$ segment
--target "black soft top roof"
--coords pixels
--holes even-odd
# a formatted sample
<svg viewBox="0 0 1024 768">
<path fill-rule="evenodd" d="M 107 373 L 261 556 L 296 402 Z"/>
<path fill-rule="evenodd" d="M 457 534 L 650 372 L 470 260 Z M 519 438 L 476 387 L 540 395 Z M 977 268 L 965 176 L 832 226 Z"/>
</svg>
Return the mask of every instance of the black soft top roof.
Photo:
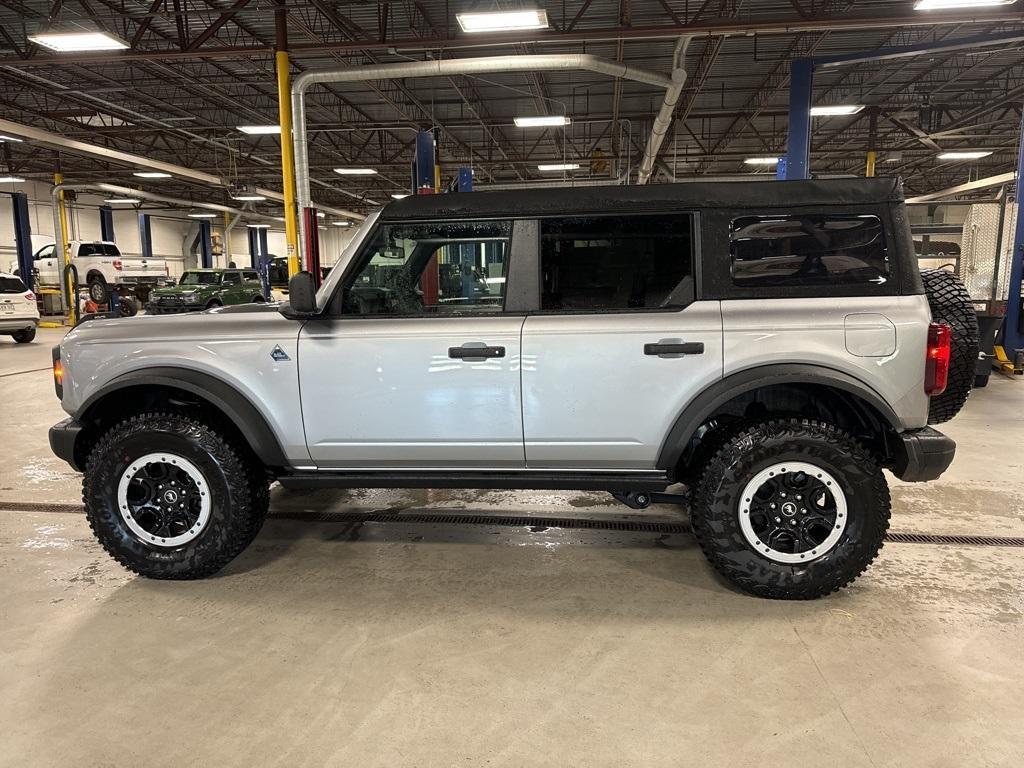
<svg viewBox="0 0 1024 768">
<path fill-rule="evenodd" d="M 583 213 L 618 212 L 672 208 L 773 208 L 812 205 L 852 205 L 902 202 L 904 198 L 901 180 L 894 178 L 862 178 L 803 181 L 745 182 L 697 182 L 670 184 L 552 188 L 410 196 L 385 206 L 380 219 L 387 221 L 430 219 L 558 215 Z"/>
</svg>

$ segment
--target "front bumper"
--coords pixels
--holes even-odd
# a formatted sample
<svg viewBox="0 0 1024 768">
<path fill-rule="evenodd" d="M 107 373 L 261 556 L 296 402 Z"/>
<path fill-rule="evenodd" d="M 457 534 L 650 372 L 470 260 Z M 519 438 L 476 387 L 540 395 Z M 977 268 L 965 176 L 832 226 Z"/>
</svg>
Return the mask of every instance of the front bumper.
<svg viewBox="0 0 1024 768">
<path fill-rule="evenodd" d="M 49 429 L 49 441 L 51 449 L 55 455 L 65 461 L 76 471 L 82 471 L 75 459 L 75 445 L 83 426 L 72 418 L 68 418 L 56 424 Z"/>
<path fill-rule="evenodd" d="M 909 482 L 921 482 L 934 480 L 941 476 L 953 461 L 956 445 L 952 439 L 932 428 L 926 427 L 921 429 L 907 431 L 900 434 L 901 443 L 896 452 L 894 472 L 900 479 Z"/>
</svg>

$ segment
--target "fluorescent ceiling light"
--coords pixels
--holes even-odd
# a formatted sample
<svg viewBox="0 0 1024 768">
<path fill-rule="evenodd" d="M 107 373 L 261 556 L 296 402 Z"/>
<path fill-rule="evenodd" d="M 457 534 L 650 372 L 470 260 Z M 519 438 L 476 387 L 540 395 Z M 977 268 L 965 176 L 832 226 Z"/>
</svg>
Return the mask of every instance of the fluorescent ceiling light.
<svg viewBox="0 0 1024 768">
<path fill-rule="evenodd" d="M 186 215 L 190 218 L 204 219 L 209 218 L 216 218 L 219 214 L 212 212 L 191 212 Z"/>
<path fill-rule="evenodd" d="M 560 126 L 570 125 L 571 120 L 565 116 L 537 116 L 535 117 L 515 117 L 514 122 L 517 127 L 537 127 Z"/>
<path fill-rule="evenodd" d="M 344 227 L 346 226 L 350 226 L 350 222 L 346 221 L 332 221 L 331 224 L 335 226 L 340 226 Z"/>
<path fill-rule="evenodd" d="M 409 193 L 392 193 L 391 196 L 393 199 L 397 200 L 405 198 L 409 196 Z"/>
<path fill-rule="evenodd" d="M 377 170 L 370 168 L 335 168 L 333 171 L 341 175 L 377 175 Z"/>
<path fill-rule="evenodd" d="M 259 229 L 269 229 L 270 225 L 261 223 L 249 223 L 246 225 L 248 228 Z"/>
<path fill-rule="evenodd" d="M 993 151 L 948 151 L 937 156 L 942 160 L 969 160 L 980 159 L 992 155 Z"/>
<path fill-rule="evenodd" d="M 468 33 L 477 32 L 512 31 L 519 30 L 541 29 L 549 27 L 546 10 L 528 9 L 524 10 L 501 12 L 475 13 L 457 13 L 457 20 L 463 31 Z"/>
<path fill-rule="evenodd" d="M 265 196 L 253 193 L 254 194 L 242 193 L 232 194 L 230 198 L 239 201 L 262 201 L 267 200 Z"/>
<path fill-rule="evenodd" d="M 578 170 L 580 166 L 578 163 L 565 163 L 561 164 L 541 164 L 537 166 L 539 171 L 565 171 Z"/>
<path fill-rule="evenodd" d="M 110 199 L 105 199 L 103 202 L 117 204 L 115 203 L 130 204 L 137 204 L 141 203 L 141 199 L 129 198 L 114 198 Z"/>
<path fill-rule="evenodd" d="M 0 176 L 0 183 L 24 183 L 25 179 L 15 176 Z"/>
<path fill-rule="evenodd" d="M 765 166 L 776 165 L 780 162 L 780 158 L 774 157 L 755 157 L 751 158 L 744 159 L 744 164 L 756 166 Z"/>
<path fill-rule="evenodd" d="M 121 50 L 130 48 L 129 44 L 121 39 L 101 31 L 61 31 L 53 30 L 28 36 L 29 41 L 57 52 L 83 52 Z"/>
<path fill-rule="evenodd" d="M 864 105 L 824 105 L 811 107 L 810 114 L 813 116 L 847 116 L 856 114 L 864 109 Z"/>
<path fill-rule="evenodd" d="M 162 172 L 134 172 L 133 176 L 141 178 L 152 179 L 171 178 L 171 174 Z"/>
<path fill-rule="evenodd" d="M 6 135 L 0 134 L 0 142 L 4 142 L 6 141 L 18 143 L 23 142 L 23 139 L 18 138 Z"/>
<path fill-rule="evenodd" d="M 324 218 L 326 217 L 326 213 L 321 211 L 316 214 L 318 218 Z"/>
<path fill-rule="evenodd" d="M 1013 4 L 1017 0 L 918 0 L 914 7 L 915 10 L 933 10 L 963 8 L 975 8 L 996 6 Z"/>
<path fill-rule="evenodd" d="M 238 130 L 244 133 L 252 135 L 263 135 L 280 134 L 281 130 L 280 125 L 239 125 L 241 126 L 236 126 Z"/>
</svg>

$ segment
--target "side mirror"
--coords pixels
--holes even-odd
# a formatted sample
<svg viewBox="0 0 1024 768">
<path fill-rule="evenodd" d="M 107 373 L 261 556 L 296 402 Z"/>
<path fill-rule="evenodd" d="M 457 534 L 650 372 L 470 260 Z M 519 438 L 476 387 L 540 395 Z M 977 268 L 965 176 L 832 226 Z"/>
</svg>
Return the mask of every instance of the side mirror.
<svg viewBox="0 0 1024 768">
<path fill-rule="evenodd" d="M 283 310 L 286 315 L 298 317 L 305 317 L 315 314 L 317 310 L 316 301 L 316 289 L 313 276 L 309 271 L 300 271 L 289 280 L 289 301 Z"/>
</svg>

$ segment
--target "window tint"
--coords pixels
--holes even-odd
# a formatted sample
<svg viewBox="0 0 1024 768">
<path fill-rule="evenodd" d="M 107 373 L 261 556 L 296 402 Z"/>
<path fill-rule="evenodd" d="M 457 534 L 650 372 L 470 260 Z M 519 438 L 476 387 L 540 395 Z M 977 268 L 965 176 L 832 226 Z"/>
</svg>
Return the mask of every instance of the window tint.
<svg viewBox="0 0 1024 768">
<path fill-rule="evenodd" d="M 846 285 L 869 283 L 885 284 L 889 276 L 887 253 L 881 220 L 875 216 L 812 214 L 777 216 L 747 216 L 733 220 L 731 230 L 732 277 L 735 284 L 743 287 Z"/>
<path fill-rule="evenodd" d="M 179 283 L 181 285 L 210 285 L 219 284 L 220 280 L 220 273 L 199 271 L 190 271 L 184 273 Z"/>
<path fill-rule="evenodd" d="M 7 293 L 24 293 L 28 290 L 23 282 L 19 279 L 15 277 L 10 277 L 0 276 L 0 294 Z"/>
<path fill-rule="evenodd" d="M 247 281 L 259 281 L 259 274 L 255 271 L 248 271 L 243 272 L 243 279 Z"/>
<path fill-rule="evenodd" d="M 587 311 L 653 309 L 685 306 L 693 297 L 691 216 L 685 213 L 668 215 L 602 216 L 541 220 L 542 309 L 553 311 Z"/>
<path fill-rule="evenodd" d="M 238 272 L 225 272 L 223 274 L 222 283 L 230 285 L 235 285 L 240 284 L 241 280 L 241 274 Z"/>
<path fill-rule="evenodd" d="M 356 277 L 344 288 L 342 311 L 346 314 L 377 315 L 452 314 L 500 312 L 504 304 L 511 222 L 466 222 L 462 223 L 396 224 L 382 225 L 361 257 Z"/>
</svg>

